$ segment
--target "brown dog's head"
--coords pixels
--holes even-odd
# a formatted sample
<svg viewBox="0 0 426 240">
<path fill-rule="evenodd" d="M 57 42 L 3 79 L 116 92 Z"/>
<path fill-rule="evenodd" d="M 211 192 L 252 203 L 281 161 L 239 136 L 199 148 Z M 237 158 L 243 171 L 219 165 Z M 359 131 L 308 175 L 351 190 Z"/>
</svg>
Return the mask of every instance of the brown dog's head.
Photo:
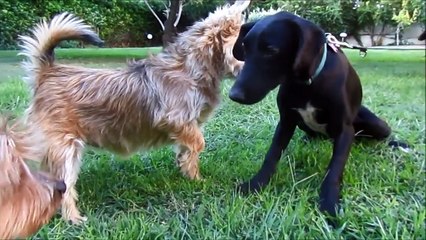
<svg viewBox="0 0 426 240">
<path fill-rule="evenodd" d="M 37 171 L 31 171 L 24 160 L 27 159 L 35 159 L 41 157 L 43 150 L 41 139 L 32 131 L 27 131 L 30 129 L 17 129 L 17 124 L 8 129 L 6 119 L 0 119 L 0 224 L 0 239 L 23 238 L 35 233 L 41 226 L 48 222 L 60 205 L 62 196 L 66 189 L 65 182 L 55 179 L 48 175 Z"/>
<path fill-rule="evenodd" d="M 280 13 L 265 17 L 255 22 L 246 23 L 242 26 L 237 40 L 233 49 L 233 54 L 236 59 L 245 62 L 242 70 L 236 81 L 230 91 L 229 97 L 234 101 L 244 104 L 253 104 L 262 100 L 267 94 L 270 91 L 279 85 L 282 81 L 306 81 L 314 74 L 316 66 L 316 59 L 320 54 L 326 40 L 323 31 L 316 25 L 306 20 L 288 12 L 278 12 Z"/>
<path fill-rule="evenodd" d="M 185 55 L 188 62 L 198 62 L 202 69 L 196 69 L 196 64 L 190 64 L 191 71 L 199 73 L 201 75 L 205 75 L 207 68 L 210 74 L 217 72 L 234 75 L 238 75 L 244 63 L 239 61 L 233 56 L 232 51 L 235 42 L 238 36 L 239 30 L 244 21 L 244 13 L 251 1 L 243 0 L 238 0 L 232 5 L 227 5 L 219 7 L 206 18 L 195 23 L 187 31 L 180 33 L 174 44 L 169 47 L 168 51 L 181 51 L 175 55 Z"/>
</svg>

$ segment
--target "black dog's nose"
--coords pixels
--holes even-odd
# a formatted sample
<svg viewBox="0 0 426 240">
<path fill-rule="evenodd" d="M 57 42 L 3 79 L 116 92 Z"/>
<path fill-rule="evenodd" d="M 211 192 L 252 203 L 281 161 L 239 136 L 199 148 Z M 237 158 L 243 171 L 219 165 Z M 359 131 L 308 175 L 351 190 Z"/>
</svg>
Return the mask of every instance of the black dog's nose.
<svg viewBox="0 0 426 240">
<path fill-rule="evenodd" d="M 243 92 L 238 90 L 239 89 L 231 88 L 230 92 L 229 93 L 229 98 L 234 101 L 240 103 L 244 102 L 245 100 L 245 96 Z"/>
<path fill-rule="evenodd" d="M 61 181 L 57 181 L 55 185 L 55 191 L 56 189 L 59 193 L 64 194 L 66 191 L 66 185 L 63 180 L 59 180 Z"/>
</svg>

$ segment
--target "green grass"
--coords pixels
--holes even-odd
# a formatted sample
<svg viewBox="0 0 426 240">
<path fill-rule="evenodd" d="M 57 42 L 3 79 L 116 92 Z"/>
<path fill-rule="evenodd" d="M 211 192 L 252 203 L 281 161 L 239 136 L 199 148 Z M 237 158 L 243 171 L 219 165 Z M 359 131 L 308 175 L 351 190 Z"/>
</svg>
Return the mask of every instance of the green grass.
<svg viewBox="0 0 426 240">
<path fill-rule="evenodd" d="M 157 53 L 161 48 L 157 47 L 143 48 L 102 48 L 90 47 L 92 48 L 72 49 L 65 48 L 63 49 L 55 49 L 55 54 L 57 58 L 74 59 L 108 58 L 111 59 L 134 58 L 145 57 L 151 53 Z M 18 57 L 17 55 L 19 51 L 15 50 L 5 50 L 0 52 L 0 60 L 7 61 L 14 61 L 22 59 L 22 57 Z"/>
<path fill-rule="evenodd" d="M 123 66 L 127 60 L 133 59 L 137 59 L 146 57 L 150 54 L 156 54 L 162 49 L 158 47 L 142 48 L 92 48 L 76 49 L 55 49 L 55 57 L 65 63 L 83 61 L 85 66 L 94 67 L 112 67 Z M 0 82 L 22 76 L 23 72 L 20 66 L 20 62 L 23 58 L 22 56 L 18 56 L 18 50 L 5 50 L 0 52 L 0 72 L 2 73 L 0 76 Z"/>
<path fill-rule="evenodd" d="M 175 165 L 171 148 L 167 147 L 133 156 L 128 160 L 122 160 L 106 152 L 94 150 L 87 150 L 77 187 L 80 194 L 79 207 L 90 219 L 83 226 L 73 226 L 66 223 L 57 216 L 34 237 L 40 239 L 425 239 L 425 64 L 424 51 L 371 51 L 366 58 L 359 58 L 357 51 L 346 51 L 362 80 L 364 92 L 364 104 L 386 120 L 393 129 L 394 138 L 405 140 L 413 146 L 414 152 L 391 151 L 384 143 L 360 142 L 353 145 L 350 158 L 346 167 L 342 195 L 342 228 L 331 229 L 317 209 L 318 190 L 331 154 L 332 145 L 329 141 L 314 140 L 309 145 L 301 142 L 302 132 L 297 131 L 281 160 L 278 171 L 268 187 L 262 193 L 245 197 L 240 196 L 233 191 L 238 183 L 251 177 L 258 169 L 269 146 L 278 115 L 275 103 L 276 90 L 260 103 L 252 106 L 239 105 L 227 99 L 227 93 L 232 83 L 231 79 L 224 81 L 222 93 L 223 101 L 215 117 L 205 126 L 206 149 L 201 156 L 201 171 L 206 181 L 194 183 L 182 177 Z M 0 70 L 0 79 L 7 77 L 9 81 L 0 82 L 0 109 L 20 114 L 28 104 L 28 89 L 20 80 L 21 72 L 16 71 L 7 76 Z M 95 50 L 100 61 L 95 58 L 74 60 L 76 64 L 103 67 L 113 67 L 122 66 L 124 61 L 109 61 L 100 52 L 124 52 L 123 58 L 133 57 L 139 50 Z M 69 51 L 70 56 L 84 56 L 83 51 Z M 63 51 L 63 59 L 68 57 Z"/>
</svg>

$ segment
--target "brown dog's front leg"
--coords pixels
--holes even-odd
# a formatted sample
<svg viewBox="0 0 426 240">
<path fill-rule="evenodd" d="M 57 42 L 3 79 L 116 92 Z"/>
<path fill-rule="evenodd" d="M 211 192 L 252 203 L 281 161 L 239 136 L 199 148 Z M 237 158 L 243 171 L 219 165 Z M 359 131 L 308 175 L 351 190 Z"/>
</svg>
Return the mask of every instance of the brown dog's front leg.
<svg viewBox="0 0 426 240">
<path fill-rule="evenodd" d="M 341 184 L 343 175 L 344 168 L 347 160 L 349 156 L 350 149 L 354 139 L 354 129 L 352 125 L 345 125 L 341 133 L 334 138 L 333 153 L 326 175 L 321 186 L 320 197 L 320 210 L 329 213 L 332 217 L 336 217 L 336 210 L 337 210 L 339 201 Z"/>
<path fill-rule="evenodd" d="M 199 154 L 203 151 L 205 144 L 204 138 L 200 128 L 199 128 L 198 124 L 194 123 L 192 124 L 186 125 L 181 128 L 177 129 L 173 137 L 179 145 L 177 154 L 176 161 L 181 170 L 183 174 L 191 179 L 195 179 L 197 180 L 201 179 L 199 168 Z"/>
</svg>

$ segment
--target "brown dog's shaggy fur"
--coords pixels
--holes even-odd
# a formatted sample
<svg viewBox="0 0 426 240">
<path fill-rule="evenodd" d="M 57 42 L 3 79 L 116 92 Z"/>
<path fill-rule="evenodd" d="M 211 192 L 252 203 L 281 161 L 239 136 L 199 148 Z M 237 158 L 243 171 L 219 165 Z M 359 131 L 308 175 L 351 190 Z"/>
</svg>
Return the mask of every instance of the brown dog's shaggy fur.
<svg viewBox="0 0 426 240">
<path fill-rule="evenodd" d="M 232 54 L 232 48 L 243 21 L 243 13 L 250 1 L 238 1 L 233 5 L 220 8 L 203 20 L 196 23 L 185 32 L 179 35 L 173 43 L 157 55 L 129 63 L 127 68 L 116 70 L 92 69 L 58 64 L 53 61 L 53 49 L 63 39 L 81 39 L 94 44 L 100 44 L 102 40 L 89 27 L 72 15 L 65 13 L 57 16 L 49 23 L 43 22 L 35 27 L 32 37 L 23 35 L 22 54 L 28 58 L 24 65 L 28 73 L 27 79 L 33 91 L 33 98 L 27 113 L 29 123 L 42 129 L 48 140 L 49 148 L 44 164 L 54 175 L 64 179 L 68 189 L 64 196 L 62 208 L 63 217 L 77 224 L 87 219 L 80 214 L 76 203 L 77 193 L 74 187 L 78 177 L 83 151 L 86 144 L 103 148 L 122 155 L 128 155 L 139 150 L 171 144 L 177 145 L 176 161 L 182 173 L 192 179 L 200 179 L 198 163 L 200 153 L 204 148 L 204 141 L 201 126 L 209 117 L 220 101 L 220 84 L 225 74 L 230 73 L 236 75 L 240 70 L 243 63 L 236 60 Z"/>
<path fill-rule="evenodd" d="M 65 191 L 65 185 L 63 181 L 56 180 L 43 173 L 30 170 L 24 161 L 26 159 L 40 160 L 43 156 L 43 148 L 40 144 L 42 143 L 40 136 L 32 129 L 19 129 L 19 124 L 15 124 L 9 128 L 7 126 L 7 120 L 1 117 L 0 122 L 0 239 L 22 238 L 34 234 L 42 226 L 47 223 L 59 207 L 62 199 L 62 195 Z"/>
</svg>

